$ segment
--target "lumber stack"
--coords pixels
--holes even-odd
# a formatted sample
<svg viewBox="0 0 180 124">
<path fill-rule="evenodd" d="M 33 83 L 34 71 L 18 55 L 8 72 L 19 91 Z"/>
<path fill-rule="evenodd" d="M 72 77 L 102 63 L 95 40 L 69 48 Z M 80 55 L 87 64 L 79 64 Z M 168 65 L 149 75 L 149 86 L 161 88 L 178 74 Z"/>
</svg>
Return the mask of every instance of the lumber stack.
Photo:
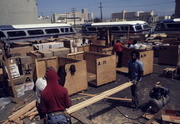
<svg viewBox="0 0 180 124">
<path fill-rule="evenodd" d="M 35 104 L 36 104 L 36 100 L 33 101 L 29 103 L 24 107 L 20 109 L 15 112 L 10 116 L 8 118 L 3 124 L 12 123 L 17 123 L 19 124 L 24 123 L 23 120 L 23 119 L 28 118 L 31 120 L 38 114 Z"/>
</svg>

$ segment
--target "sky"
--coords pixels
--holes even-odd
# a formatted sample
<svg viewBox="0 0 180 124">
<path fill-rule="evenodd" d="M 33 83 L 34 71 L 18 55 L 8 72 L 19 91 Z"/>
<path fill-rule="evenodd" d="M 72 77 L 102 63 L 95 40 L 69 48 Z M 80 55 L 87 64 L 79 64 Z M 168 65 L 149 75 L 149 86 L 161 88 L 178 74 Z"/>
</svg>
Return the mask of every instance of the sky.
<svg viewBox="0 0 180 124">
<path fill-rule="evenodd" d="M 50 16 L 54 13 L 60 13 L 71 12 L 73 7 L 74 9 L 75 7 L 76 11 L 80 11 L 82 10 L 80 9 L 87 8 L 89 13 L 94 13 L 94 17 L 100 17 L 100 10 L 99 5 L 100 7 L 100 2 L 102 3 L 103 17 L 104 18 L 110 18 L 112 13 L 117 12 L 121 12 L 124 10 L 132 12 L 133 11 L 143 11 L 147 12 L 153 10 L 155 13 L 156 14 L 164 16 L 165 15 L 170 15 L 174 14 L 175 6 L 175 0 L 99 0 L 101 1 L 97 0 L 37 0 L 38 14 L 41 15 L 46 16 Z"/>
</svg>

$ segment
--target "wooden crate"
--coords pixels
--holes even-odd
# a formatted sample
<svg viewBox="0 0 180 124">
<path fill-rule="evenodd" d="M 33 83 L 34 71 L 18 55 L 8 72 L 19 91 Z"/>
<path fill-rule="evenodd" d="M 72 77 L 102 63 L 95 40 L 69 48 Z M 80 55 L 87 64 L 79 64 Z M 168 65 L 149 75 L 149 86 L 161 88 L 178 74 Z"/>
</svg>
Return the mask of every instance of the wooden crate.
<svg viewBox="0 0 180 124">
<path fill-rule="evenodd" d="M 177 65 L 179 63 L 180 59 L 180 45 L 174 45 L 170 46 L 161 46 L 159 49 L 158 63 L 161 64 L 173 65 Z"/>
<path fill-rule="evenodd" d="M 77 48 L 77 52 L 86 51 L 86 52 L 89 51 L 89 47 L 91 46 L 88 45 L 81 45 L 83 46 L 78 46 Z"/>
<path fill-rule="evenodd" d="M 65 85 L 63 85 L 67 88 L 69 95 L 71 95 L 78 92 L 85 90 L 88 88 L 87 81 L 87 75 L 86 62 L 84 60 L 82 61 L 72 59 L 68 58 L 60 57 L 53 57 L 49 58 L 44 58 L 36 59 L 36 70 L 37 76 L 38 78 L 43 77 L 44 77 L 46 71 L 46 67 L 50 66 L 54 67 L 57 72 L 60 66 L 64 66 L 65 71 L 67 74 L 65 78 Z M 74 65 L 76 70 L 74 74 L 72 75 L 70 71 L 71 64 L 72 65 Z"/>
<path fill-rule="evenodd" d="M 143 62 L 144 68 L 144 75 L 147 75 L 152 73 L 153 71 L 153 61 L 154 63 L 153 58 L 154 60 L 153 56 L 154 52 L 153 50 L 139 50 L 140 55 L 140 59 L 139 60 Z M 123 50 L 122 65 L 124 67 L 128 67 L 128 62 L 131 58 L 131 55 L 132 49 L 130 49 L 124 48 Z"/>
<path fill-rule="evenodd" d="M 64 85 L 68 90 L 69 95 L 71 95 L 76 93 L 87 89 L 88 88 L 87 73 L 86 61 L 84 60 L 77 60 L 69 58 L 62 57 L 58 57 L 58 62 L 60 67 L 64 66 L 65 71 L 67 75 L 66 76 L 65 85 Z M 71 73 L 70 69 L 73 64 L 75 66 L 75 70 L 76 70 L 74 74 L 71 74 Z"/>
<path fill-rule="evenodd" d="M 27 56 L 31 50 L 32 51 L 33 51 L 33 47 L 31 46 L 25 46 L 27 47 L 22 47 L 10 48 L 10 55 L 11 53 L 12 57 L 23 56 Z"/>
<path fill-rule="evenodd" d="M 36 70 L 37 78 L 41 78 L 45 76 L 46 70 L 47 67 L 50 66 L 54 67 L 54 68 L 57 72 L 58 68 L 58 58 L 56 57 L 52 57 L 48 58 L 40 58 L 35 60 Z"/>
<path fill-rule="evenodd" d="M 72 56 L 77 59 L 76 54 L 78 57 L 81 53 L 81 56 L 84 56 L 84 60 L 86 60 L 87 70 L 89 77 L 90 75 L 89 81 L 91 80 L 91 82 L 88 83 L 90 83 L 96 86 L 99 86 L 107 83 L 116 80 L 116 59 L 115 55 L 108 55 L 95 52 L 83 52 L 79 53 L 71 53 L 71 54 L 67 56 L 72 58 Z M 94 78 L 96 78 L 92 81 L 92 77 Z"/>
<path fill-rule="evenodd" d="M 112 46 L 108 46 L 96 45 L 90 45 L 90 51 L 104 53 L 102 54 L 112 55 L 113 51 L 113 47 Z"/>
</svg>

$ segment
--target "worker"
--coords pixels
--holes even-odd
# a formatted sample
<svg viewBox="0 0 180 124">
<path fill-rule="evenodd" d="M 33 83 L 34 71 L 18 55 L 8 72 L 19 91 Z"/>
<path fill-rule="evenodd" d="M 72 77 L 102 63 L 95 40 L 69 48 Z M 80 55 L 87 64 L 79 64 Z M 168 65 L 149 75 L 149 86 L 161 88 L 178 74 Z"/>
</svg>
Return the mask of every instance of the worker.
<svg viewBox="0 0 180 124">
<path fill-rule="evenodd" d="M 116 54 L 118 57 L 118 62 L 116 67 L 118 68 L 122 67 L 122 60 L 123 52 L 122 54 L 123 48 L 123 46 L 120 42 L 120 40 L 117 40 L 116 44 L 114 45 L 114 49 L 116 53 Z"/>
<path fill-rule="evenodd" d="M 43 91 L 42 90 L 40 104 L 42 113 L 47 115 L 48 121 L 48 123 L 53 124 L 58 124 L 56 123 L 62 124 L 66 124 L 70 123 L 68 122 L 69 120 L 65 113 L 66 108 L 69 108 L 71 106 L 71 102 L 69 97 L 67 89 L 58 84 L 58 82 L 59 78 L 57 74 L 53 68 L 48 68 L 46 72 L 46 77 L 45 77 L 47 81 L 47 85 Z"/>
<path fill-rule="evenodd" d="M 139 49 L 139 46 L 137 44 L 137 40 L 134 40 L 132 44 L 129 48 L 134 49 Z"/>
<path fill-rule="evenodd" d="M 138 97 L 139 93 L 138 92 L 139 82 L 141 79 L 143 75 L 143 64 L 139 59 L 138 61 L 139 57 L 139 52 L 137 51 L 132 51 L 131 54 L 131 59 L 128 63 L 128 65 L 129 73 L 128 71 L 129 76 L 129 80 L 133 82 L 133 85 L 131 87 L 132 101 L 133 105 L 135 108 L 136 109 L 140 108 L 139 107 L 139 102 Z"/>
<path fill-rule="evenodd" d="M 126 47 L 131 48 L 132 46 L 132 42 L 130 41 L 127 42 L 128 46 Z"/>
<path fill-rule="evenodd" d="M 47 83 L 46 79 L 44 78 L 38 78 L 36 81 L 35 85 L 36 87 L 36 97 L 37 101 L 36 102 L 36 106 L 41 120 L 42 119 L 45 117 L 45 116 L 46 115 L 41 112 L 40 101 L 41 94 L 45 87 L 46 87 Z"/>
</svg>

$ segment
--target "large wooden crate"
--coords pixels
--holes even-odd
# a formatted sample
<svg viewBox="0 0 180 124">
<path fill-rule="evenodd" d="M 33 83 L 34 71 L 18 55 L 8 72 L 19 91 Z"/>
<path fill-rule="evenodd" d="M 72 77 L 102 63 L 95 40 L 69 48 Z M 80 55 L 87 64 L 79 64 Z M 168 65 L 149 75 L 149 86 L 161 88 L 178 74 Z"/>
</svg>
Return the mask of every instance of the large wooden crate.
<svg viewBox="0 0 180 124">
<path fill-rule="evenodd" d="M 81 58 L 79 57 L 80 55 L 82 60 L 83 59 L 86 60 L 88 76 L 88 82 L 96 86 L 102 85 L 112 81 L 116 80 L 116 59 L 115 55 L 108 55 L 95 52 L 77 52 L 79 53 L 74 53 L 68 54 L 68 57 L 72 58 Z"/>
<path fill-rule="evenodd" d="M 152 73 L 153 71 L 153 61 L 154 63 L 153 58 L 154 60 L 153 56 L 154 52 L 153 50 L 139 50 L 140 56 L 139 60 L 143 62 L 144 68 L 144 75 L 147 75 Z M 131 52 L 134 50 L 125 48 L 123 50 L 122 64 L 123 65 L 121 66 L 128 67 L 128 61 L 131 60 Z"/>
<path fill-rule="evenodd" d="M 112 46 L 108 46 L 96 45 L 90 45 L 90 51 L 103 53 L 104 54 L 112 55 L 113 51 L 113 47 Z"/>
<path fill-rule="evenodd" d="M 36 59 L 36 68 L 37 78 L 44 77 L 46 71 L 46 67 L 50 66 L 54 67 L 57 72 L 60 67 L 62 68 L 63 66 L 65 73 L 66 71 L 65 84 L 64 86 L 67 88 L 69 95 L 75 94 L 76 93 L 87 89 L 88 87 L 87 79 L 87 75 L 86 62 L 83 60 L 81 61 L 73 59 L 62 57 L 53 57 L 49 58 L 42 58 Z M 74 65 L 76 70 L 74 74 L 71 73 L 70 69 L 71 65 Z"/>
<path fill-rule="evenodd" d="M 108 46 L 96 45 L 81 45 L 83 46 L 78 46 L 77 49 L 78 52 L 84 51 L 85 52 L 91 51 L 94 52 L 98 52 L 104 54 L 112 55 L 113 51 L 113 47 L 112 46 Z"/>
<path fill-rule="evenodd" d="M 87 89 L 88 88 L 87 73 L 86 61 L 84 60 L 77 60 L 69 58 L 59 57 L 58 58 L 58 62 L 60 67 L 64 66 L 65 72 L 67 73 L 65 83 L 64 87 L 65 86 L 68 90 L 68 92 L 70 95 Z M 73 75 L 70 70 L 71 66 L 75 66 L 75 72 Z"/>
<path fill-rule="evenodd" d="M 180 59 L 180 45 L 173 45 L 171 46 L 161 46 L 159 49 L 158 63 L 161 64 L 176 65 L 179 63 Z"/>
</svg>

